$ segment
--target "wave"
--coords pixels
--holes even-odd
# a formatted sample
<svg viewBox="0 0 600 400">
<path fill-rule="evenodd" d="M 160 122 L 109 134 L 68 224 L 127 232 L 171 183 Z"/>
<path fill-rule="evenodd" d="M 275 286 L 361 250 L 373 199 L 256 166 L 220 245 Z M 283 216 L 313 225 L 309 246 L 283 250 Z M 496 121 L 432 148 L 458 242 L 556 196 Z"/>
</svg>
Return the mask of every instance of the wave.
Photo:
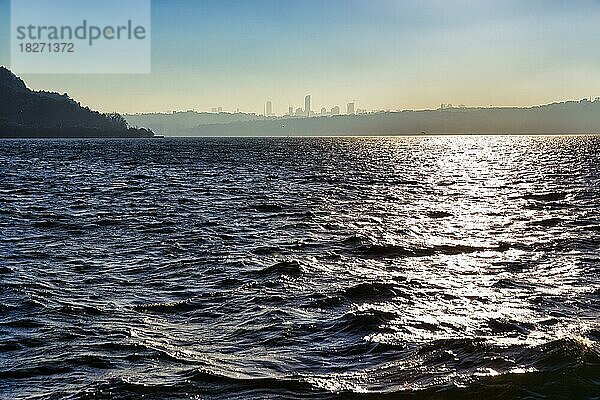
<svg viewBox="0 0 600 400">
<path fill-rule="evenodd" d="M 140 304 L 131 306 L 132 309 L 138 311 L 146 311 L 160 313 L 177 313 L 194 311 L 202 307 L 200 305 L 190 299 L 187 300 L 159 303 Z"/>
<path fill-rule="evenodd" d="M 500 319 L 492 319 L 488 321 L 488 326 L 493 334 L 510 333 L 518 334 L 522 335 L 526 335 L 534 329 L 534 325 L 530 323 Z"/>
<path fill-rule="evenodd" d="M 197 369 L 182 373 L 183 377 L 192 381 L 206 383 L 230 383 L 238 388 L 243 387 L 244 389 L 257 388 L 262 388 L 272 390 L 281 389 L 288 390 L 309 392 L 313 390 L 313 386 L 298 377 L 253 377 L 234 377 L 223 374 L 217 374 L 204 369 Z"/>
<path fill-rule="evenodd" d="M 317 293 L 310 296 L 312 300 L 304 307 L 310 308 L 329 309 L 338 307 L 344 304 L 344 298 L 338 295 L 331 295 L 324 293 Z"/>
<path fill-rule="evenodd" d="M 394 283 L 388 282 L 365 282 L 339 290 L 334 293 L 315 293 L 310 296 L 311 300 L 305 307 L 312 308 L 330 309 L 339 307 L 344 304 L 350 304 L 370 301 L 375 302 L 389 300 L 400 296 L 404 297 L 400 290 Z"/>
<path fill-rule="evenodd" d="M 375 309 L 366 310 L 356 311 L 347 313 L 340 318 L 337 319 L 329 329 L 338 333 L 349 333 L 361 336 L 362 337 L 367 334 L 377 332 L 385 332 L 390 331 L 388 324 L 397 319 L 398 315 L 394 313 Z"/>
<path fill-rule="evenodd" d="M 35 367 L 22 368 L 18 368 L 9 370 L 0 370 L 0 379 L 25 379 L 46 376 L 62 374 L 66 374 L 72 372 L 74 368 L 64 365 L 59 365 L 63 362 L 57 362 L 51 365 L 43 365 Z"/>
<path fill-rule="evenodd" d="M 274 213 L 281 212 L 284 210 L 283 206 L 273 203 L 258 203 L 260 204 L 255 204 L 248 206 L 248 210 L 255 211 L 265 213 Z"/>
<path fill-rule="evenodd" d="M 397 297 L 399 292 L 394 284 L 389 282 L 372 282 L 368 283 L 361 283 L 347 288 L 338 293 L 352 301 L 377 300 L 383 300 Z"/>
<path fill-rule="evenodd" d="M 262 277 L 268 277 L 291 276 L 297 276 L 301 275 L 303 271 L 301 264 L 297 261 L 282 261 L 275 264 L 260 270 L 250 272 L 253 274 Z"/>
<path fill-rule="evenodd" d="M 253 253 L 259 255 L 268 255 L 279 254 L 285 251 L 281 248 L 277 246 L 262 246 L 252 250 Z"/>
<path fill-rule="evenodd" d="M 505 252 L 510 249 L 510 245 L 506 244 L 500 244 L 494 247 L 475 246 L 467 245 L 437 245 L 429 247 L 406 247 L 398 245 L 384 245 L 375 244 L 358 247 L 354 252 L 367 257 L 376 258 L 430 257 L 437 255 L 457 255 L 491 251 L 492 252 Z"/>
<path fill-rule="evenodd" d="M 534 193 L 526 194 L 521 197 L 526 200 L 531 200 L 543 202 L 551 202 L 560 201 L 566 199 L 568 193 L 562 192 L 551 192 L 547 193 L 539 193 L 541 194 Z"/>
<path fill-rule="evenodd" d="M 62 398 L 70 399 L 97 398 L 115 398 L 132 399 L 136 398 L 155 399 L 168 399 L 187 398 L 191 396 L 202 396 L 202 398 L 216 398 L 239 399 L 283 397 L 293 399 L 309 398 L 320 399 L 330 398 L 330 394 L 316 388 L 301 378 L 287 377 L 236 377 L 210 372 L 205 369 L 194 369 L 185 371 L 179 373 L 179 379 L 162 382 L 147 382 L 129 377 L 121 377 L 111 378 L 96 383 L 77 393 L 63 393 Z"/>
<path fill-rule="evenodd" d="M 63 304 L 58 308 L 58 312 L 69 315 L 78 315 L 78 316 L 82 315 L 97 316 L 104 312 L 100 309 L 91 305 L 73 304 Z"/>
<path fill-rule="evenodd" d="M 439 219 L 448 218 L 454 216 L 451 213 L 443 211 L 431 211 L 427 213 L 427 215 L 428 217 L 434 219 Z"/>
</svg>

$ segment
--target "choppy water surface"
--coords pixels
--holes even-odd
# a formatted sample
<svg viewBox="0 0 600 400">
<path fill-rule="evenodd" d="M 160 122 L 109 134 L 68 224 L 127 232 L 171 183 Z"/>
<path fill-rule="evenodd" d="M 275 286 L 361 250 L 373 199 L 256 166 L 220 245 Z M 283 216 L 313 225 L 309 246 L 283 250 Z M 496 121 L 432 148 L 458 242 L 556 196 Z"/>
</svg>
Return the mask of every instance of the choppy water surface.
<svg viewBox="0 0 600 400">
<path fill-rule="evenodd" d="M 278 398 L 460 398 L 597 399 L 600 394 L 600 171 L 600 137 L 434 137 L 430 138 L 368 138 L 190 139 L 90 141 L 0 141 L 0 396 L 4 398 Z"/>
</svg>

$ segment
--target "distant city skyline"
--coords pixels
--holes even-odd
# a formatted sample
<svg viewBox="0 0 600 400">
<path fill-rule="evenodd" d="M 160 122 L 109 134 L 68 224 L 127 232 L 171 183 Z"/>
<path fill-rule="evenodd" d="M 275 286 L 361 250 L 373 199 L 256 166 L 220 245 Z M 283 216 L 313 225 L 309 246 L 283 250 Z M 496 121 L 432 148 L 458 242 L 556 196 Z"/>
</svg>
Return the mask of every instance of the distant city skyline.
<svg viewBox="0 0 600 400">
<path fill-rule="evenodd" d="M 448 103 L 442 103 L 435 107 L 415 109 L 411 108 L 403 108 L 393 109 L 389 108 L 381 109 L 356 108 L 356 100 L 346 104 L 346 111 L 342 114 L 340 106 L 336 105 L 329 109 L 325 106 L 321 107 L 319 113 L 313 110 L 309 113 L 306 112 L 307 107 L 299 107 L 295 109 L 293 105 L 288 106 L 288 111 L 285 113 L 277 113 L 273 112 L 273 102 L 267 101 L 264 106 L 263 112 L 245 111 L 238 108 L 234 110 L 229 110 L 222 107 L 213 107 L 209 110 L 203 110 L 194 108 L 179 110 L 167 110 L 155 112 L 143 113 L 125 113 L 126 115 L 147 114 L 156 114 L 167 113 L 165 114 L 196 112 L 194 113 L 235 114 L 242 114 L 281 118 L 290 117 L 310 117 L 365 114 L 378 113 L 394 113 L 408 111 L 425 111 L 448 110 L 473 109 L 514 108 L 520 109 L 543 106 L 547 106 L 551 104 L 584 103 L 600 103 L 600 96 L 591 96 L 579 99 L 564 99 L 549 103 L 514 107 L 510 106 L 467 106 L 463 104 L 455 105 Z M 309 96 L 312 100 L 312 96 L 306 95 L 305 101 Z"/>
<path fill-rule="evenodd" d="M 307 117 L 321 115 L 319 116 L 332 115 L 340 115 L 340 107 L 336 105 L 331 107 L 330 112 L 325 106 L 321 106 L 319 113 L 313 111 L 312 100 L 312 95 L 308 94 L 304 98 L 304 108 L 299 107 L 294 110 L 294 105 L 292 104 L 288 105 L 287 113 L 277 113 L 273 112 L 273 103 L 271 100 L 267 100 L 265 104 L 264 112 L 261 114 L 267 117 L 283 116 Z"/>
<path fill-rule="evenodd" d="M 361 0 L 301 1 L 273 0 L 235 1 L 152 0 L 152 73 L 145 75 L 68 75 L 22 74 L 31 88 L 64 92 L 91 108 L 106 112 L 162 112 L 172 110 L 241 110 L 245 112 L 263 113 L 267 99 L 272 101 L 272 114 L 287 115 L 290 107 L 306 109 L 298 100 L 311 93 L 311 110 L 318 114 L 323 106 L 329 110 L 336 105 L 347 112 L 347 104 L 356 99 L 363 110 L 432 109 L 444 102 L 469 106 L 527 106 L 587 97 L 600 91 L 600 52 L 596 51 L 596 38 L 600 37 L 600 3 L 596 0 L 528 0 L 482 1 L 452 0 L 383 0 L 367 2 Z M 9 0 L 0 0 L 0 64 L 10 66 L 9 45 Z"/>
</svg>

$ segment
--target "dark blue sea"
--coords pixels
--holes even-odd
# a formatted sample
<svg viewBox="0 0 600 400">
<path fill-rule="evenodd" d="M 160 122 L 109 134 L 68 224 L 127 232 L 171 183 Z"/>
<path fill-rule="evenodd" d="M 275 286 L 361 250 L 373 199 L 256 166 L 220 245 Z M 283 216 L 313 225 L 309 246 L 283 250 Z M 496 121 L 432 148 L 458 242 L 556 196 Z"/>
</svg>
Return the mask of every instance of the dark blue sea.
<svg viewBox="0 0 600 400">
<path fill-rule="evenodd" d="M 553 399 L 600 399 L 600 137 L 445 136 L 385 138 L 173 138 L 150 140 L 0 140 L 0 398 L 5 399 Z"/>
</svg>

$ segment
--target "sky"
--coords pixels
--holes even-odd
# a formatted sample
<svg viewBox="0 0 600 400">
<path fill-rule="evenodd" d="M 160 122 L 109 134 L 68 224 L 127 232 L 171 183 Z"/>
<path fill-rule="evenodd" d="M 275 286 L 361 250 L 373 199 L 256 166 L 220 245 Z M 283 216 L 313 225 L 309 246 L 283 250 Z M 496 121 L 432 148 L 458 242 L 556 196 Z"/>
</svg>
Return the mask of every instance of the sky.
<svg viewBox="0 0 600 400">
<path fill-rule="evenodd" d="M 313 110 L 338 105 L 344 110 L 347 102 L 354 101 L 362 109 L 415 109 L 436 108 L 442 103 L 463 104 L 469 106 L 523 106 L 600 96 L 600 0 L 243 0 L 152 0 L 152 72 L 148 74 L 58 74 L 27 74 L 21 76 L 31 88 L 64 92 L 91 108 L 106 112 L 136 113 L 194 109 L 201 111 L 221 106 L 225 111 L 263 112 L 265 101 L 271 100 L 276 114 L 286 113 L 289 106 L 302 107 L 305 94 L 312 94 Z M 10 66 L 9 41 L 9 0 L 0 0 L 0 64 Z"/>
</svg>

